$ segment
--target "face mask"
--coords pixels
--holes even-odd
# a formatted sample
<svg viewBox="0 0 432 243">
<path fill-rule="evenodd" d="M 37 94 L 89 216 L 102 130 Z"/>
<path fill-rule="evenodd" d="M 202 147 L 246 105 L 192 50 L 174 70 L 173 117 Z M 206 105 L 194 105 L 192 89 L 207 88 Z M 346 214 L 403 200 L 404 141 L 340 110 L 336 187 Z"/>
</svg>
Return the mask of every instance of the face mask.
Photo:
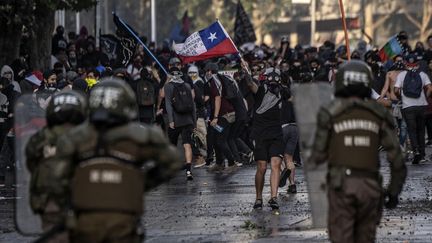
<svg viewBox="0 0 432 243">
<path fill-rule="evenodd" d="M 188 75 L 192 80 L 193 81 L 197 80 L 198 78 L 198 74 L 196 73 L 189 73 Z"/>
<path fill-rule="evenodd" d="M 268 82 L 267 80 L 267 83 L 268 91 L 276 95 L 279 95 L 281 89 L 281 85 L 279 83 L 275 82 Z"/>
</svg>

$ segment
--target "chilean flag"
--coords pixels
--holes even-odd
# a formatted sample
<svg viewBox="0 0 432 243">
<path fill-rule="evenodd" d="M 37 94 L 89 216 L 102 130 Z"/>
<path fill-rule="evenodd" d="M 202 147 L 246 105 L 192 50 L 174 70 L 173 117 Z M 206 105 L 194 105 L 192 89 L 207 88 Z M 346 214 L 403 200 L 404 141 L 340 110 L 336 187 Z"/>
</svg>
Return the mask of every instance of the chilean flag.
<svg viewBox="0 0 432 243">
<path fill-rule="evenodd" d="M 237 54 L 238 52 L 236 47 L 220 22 L 216 21 L 207 28 L 194 33 L 187 38 L 184 43 L 177 44 L 173 43 L 173 48 L 183 63 L 188 63 L 196 61 L 203 60 L 228 54 Z"/>
</svg>

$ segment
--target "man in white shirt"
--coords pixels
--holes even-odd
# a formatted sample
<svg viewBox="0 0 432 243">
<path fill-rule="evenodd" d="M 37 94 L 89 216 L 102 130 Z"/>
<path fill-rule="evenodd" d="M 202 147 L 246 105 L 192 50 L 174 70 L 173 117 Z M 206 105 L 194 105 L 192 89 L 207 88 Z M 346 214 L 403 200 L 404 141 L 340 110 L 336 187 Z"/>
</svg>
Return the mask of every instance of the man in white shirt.
<svg viewBox="0 0 432 243">
<path fill-rule="evenodd" d="M 415 154 L 412 164 L 417 164 L 425 161 L 425 118 L 424 114 L 427 104 L 427 102 L 424 90 L 426 90 L 426 95 L 430 96 L 432 92 L 432 87 L 431 82 L 427 74 L 418 70 L 419 66 L 415 55 L 410 54 L 407 58 L 407 71 L 403 71 L 397 76 L 395 86 L 395 94 L 401 97 L 402 101 L 402 115 L 407 124 L 407 128 L 412 148 Z"/>
</svg>

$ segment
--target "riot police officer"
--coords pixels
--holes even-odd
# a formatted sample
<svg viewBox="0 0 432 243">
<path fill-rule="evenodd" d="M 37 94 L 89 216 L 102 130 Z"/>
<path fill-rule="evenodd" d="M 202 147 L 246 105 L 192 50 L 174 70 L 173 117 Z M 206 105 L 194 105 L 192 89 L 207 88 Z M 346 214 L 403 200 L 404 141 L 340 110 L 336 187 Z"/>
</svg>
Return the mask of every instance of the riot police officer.
<svg viewBox="0 0 432 243">
<path fill-rule="evenodd" d="M 138 117 L 138 112 L 135 95 L 132 90 L 124 81 L 114 78 L 106 78 L 94 87 L 89 96 L 89 122 L 73 130 L 61 139 L 57 158 L 59 178 L 65 178 L 60 185 L 66 191 L 70 183 L 70 199 L 73 212 L 67 222 L 72 242 L 142 242 L 142 234 L 139 227 L 141 215 L 143 211 L 143 195 L 144 191 L 152 188 L 171 177 L 181 166 L 179 158 L 175 148 L 168 142 L 159 128 L 134 122 Z"/>
<path fill-rule="evenodd" d="M 336 99 L 327 106 L 320 109 L 317 119 L 318 124 L 311 157 L 311 163 L 321 163 L 328 160 L 328 187 L 329 215 L 328 224 L 330 241 L 335 242 L 373 242 L 375 238 L 376 226 L 380 222 L 383 194 L 385 198 L 385 207 L 394 209 L 398 203 L 398 196 L 401 191 L 406 175 L 406 169 L 398 141 L 394 129 L 394 123 L 391 114 L 382 106 L 370 99 L 372 75 L 371 70 L 364 62 L 355 60 L 347 62 L 337 72 L 335 88 Z M 379 154 L 378 147 L 381 145 L 385 147 L 391 170 L 391 181 L 384 194 L 381 185 Z"/>
<path fill-rule="evenodd" d="M 40 215 L 42 223 L 42 227 L 45 232 L 49 230 L 53 227 L 60 224 L 64 221 L 66 204 L 65 195 L 55 193 L 46 187 L 52 183 L 56 183 L 51 176 L 52 170 L 55 166 L 55 161 L 52 161 L 56 154 L 57 150 L 56 144 L 60 136 L 73 127 L 81 123 L 86 119 L 87 113 L 86 109 L 87 103 L 84 97 L 76 92 L 72 91 L 65 91 L 53 95 L 46 109 L 46 117 L 47 125 L 32 136 L 26 146 L 26 164 L 31 174 L 30 197 L 30 202 L 33 212 Z M 68 236 L 63 233 L 52 236 L 49 242 L 68 242 Z"/>
</svg>

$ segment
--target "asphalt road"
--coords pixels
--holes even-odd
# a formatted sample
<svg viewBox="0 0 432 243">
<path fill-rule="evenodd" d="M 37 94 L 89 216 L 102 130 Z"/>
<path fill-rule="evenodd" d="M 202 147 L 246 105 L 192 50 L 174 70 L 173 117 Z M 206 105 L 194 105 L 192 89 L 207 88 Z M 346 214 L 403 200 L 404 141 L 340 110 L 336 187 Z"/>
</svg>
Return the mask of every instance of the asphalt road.
<svg viewBox="0 0 432 243">
<path fill-rule="evenodd" d="M 311 229 L 310 211 L 306 186 L 301 168 L 297 170 L 297 194 L 286 194 L 286 188 L 281 190 L 279 198 L 281 207 L 279 216 L 272 213 L 269 207 L 265 207 L 259 211 L 255 211 L 251 208 L 255 198 L 254 179 L 255 168 L 251 166 L 245 166 L 230 174 L 217 174 L 209 173 L 203 168 L 194 170 L 195 181 L 190 182 L 186 181 L 183 173 L 179 173 L 174 179 L 150 192 L 146 197 L 145 204 L 145 215 L 143 219 L 147 234 L 146 242 L 324 242 L 328 242 L 327 234 L 325 229 Z M 378 230 L 377 242 L 432 242 L 432 197 L 431 193 L 432 179 L 432 162 L 416 165 L 408 164 L 408 175 L 398 208 L 391 211 L 385 211 Z M 30 242 L 35 238 L 22 236 L 15 231 L 13 220 L 13 191 L 0 186 L 0 242 Z M 265 203 L 269 198 L 268 171 L 264 194 Z M 387 182 L 389 175 L 389 168 L 384 161 L 382 171 Z M 430 154 L 432 150 L 428 148 Z"/>
</svg>

